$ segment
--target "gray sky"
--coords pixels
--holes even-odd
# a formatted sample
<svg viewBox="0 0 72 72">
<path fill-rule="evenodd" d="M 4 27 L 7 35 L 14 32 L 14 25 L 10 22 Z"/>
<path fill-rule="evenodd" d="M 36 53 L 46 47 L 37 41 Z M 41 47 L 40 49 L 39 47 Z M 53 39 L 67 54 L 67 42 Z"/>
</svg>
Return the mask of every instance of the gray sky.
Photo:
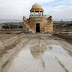
<svg viewBox="0 0 72 72">
<path fill-rule="evenodd" d="M 59 19 L 59 20 L 64 19 L 72 19 L 72 0 L 0 0 L 0 19 L 20 19 L 20 20 L 24 17 L 22 16 L 26 16 L 28 18 L 30 14 L 30 10 L 33 4 L 36 3 L 36 2 L 41 4 L 43 9 L 44 9 L 44 14 L 47 15 L 52 15 L 54 20 Z"/>
</svg>

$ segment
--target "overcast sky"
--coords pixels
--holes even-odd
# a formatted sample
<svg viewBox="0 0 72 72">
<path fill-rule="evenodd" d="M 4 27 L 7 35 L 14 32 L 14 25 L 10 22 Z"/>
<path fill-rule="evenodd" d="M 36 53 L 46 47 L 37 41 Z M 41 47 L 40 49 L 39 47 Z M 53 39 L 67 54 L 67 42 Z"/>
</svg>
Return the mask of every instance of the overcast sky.
<svg viewBox="0 0 72 72">
<path fill-rule="evenodd" d="M 33 4 L 37 2 L 37 3 L 41 4 L 43 9 L 44 9 L 44 14 L 47 15 L 52 15 L 54 20 L 57 19 L 69 19 L 67 18 L 72 19 L 72 0 L 0 0 L 0 19 L 20 19 L 20 20 L 24 17 L 22 16 L 26 16 L 28 18 L 30 14 L 30 10 Z"/>
</svg>

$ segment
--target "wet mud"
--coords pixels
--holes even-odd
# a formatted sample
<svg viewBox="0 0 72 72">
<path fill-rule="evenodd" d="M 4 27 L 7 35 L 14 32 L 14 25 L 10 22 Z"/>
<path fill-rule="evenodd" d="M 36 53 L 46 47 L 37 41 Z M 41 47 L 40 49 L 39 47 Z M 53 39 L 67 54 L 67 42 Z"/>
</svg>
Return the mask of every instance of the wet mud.
<svg viewBox="0 0 72 72">
<path fill-rule="evenodd" d="M 18 53 L 19 54 L 17 54 L 11 59 L 10 60 L 6 65 L 4 69 L 3 68 L 3 72 L 72 72 L 72 56 L 67 52 L 69 51 L 66 51 L 63 47 L 61 43 L 58 43 L 58 40 L 57 42 L 51 38 L 51 39 L 47 37 L 44 37 L 36 36 L 30 40 L 27 44 L 27 45 L 22 48 Z"/>
</svg>

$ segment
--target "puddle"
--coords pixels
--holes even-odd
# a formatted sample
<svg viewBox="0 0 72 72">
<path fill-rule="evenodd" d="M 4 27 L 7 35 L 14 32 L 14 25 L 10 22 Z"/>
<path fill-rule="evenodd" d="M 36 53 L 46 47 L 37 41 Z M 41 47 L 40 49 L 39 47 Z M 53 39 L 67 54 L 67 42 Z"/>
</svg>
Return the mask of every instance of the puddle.
<svg viewBox="0 0 72 72">
<path fill-rule="evenodd" d="M 61 45 L 52 44 L 48 45 L 46 43 L 42 42 L 40 43 L 34 43 L 32 46 L 30 42 L 30 45 L 28 45 L 23 49 L 19 52 L 17 56 L 15 56 L 11 63 L 11 64 L 8 65 L 8 67 L 7 71 L 4 72 L 72 72 L 72 57 L 67 53 L 68 52 L 64 50 L 61 46 Z"/>
</svg>

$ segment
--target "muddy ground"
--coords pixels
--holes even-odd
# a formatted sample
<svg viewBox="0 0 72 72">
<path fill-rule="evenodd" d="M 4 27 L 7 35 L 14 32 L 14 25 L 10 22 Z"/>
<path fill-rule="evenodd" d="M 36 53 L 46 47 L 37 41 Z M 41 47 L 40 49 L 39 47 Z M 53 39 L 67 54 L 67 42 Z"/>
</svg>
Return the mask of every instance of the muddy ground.
<svg viewBox="0 0 72 72">
<path fill-rule="evenodd" d="M 42 40 L 48 44 L 51 44 L 60 45 L 67 51 L 70 56 L 72 56 L 72 32 L 54 32 L 52 36 L 52 34 L 40 34 L 42 33 L 38 34 L 39 33 L 35 34 L 31 34 L 17 33 L 8 34 L 4 33 L 6 34 L 2 33 L 0 35 L 0 71 L 5 72 L 18 72 L 16 71 L 11 71 L 13 70 L 7 71 L 8 68 L 9 70 L 9 64 L 12 65 L 10 63 L 12 62 L 13 58 L 14 57 L 23 49 L 24 49 L 25 46 L 28 46 L 28 44 L 31 40 L 30 46 L 31 45 L 32 45 L 37 42 L 39 43 L 43 42 L 40 40 Z M 65 71 L 66 72 L 71 72 L 71 70 L 64 66 L 66 65 L 62 64 L 62 62 L 58 60 L 57 56 L 56 58 L 61 66 L 62 66 Z M 39 57 L 35 57 L 36 55 L 33 57 L 37 58 Z M 62 72 L 65 72 L 62 70 L 61 68 Z M 46 48 L 46 46 L 43 47 Z M 32 54 L 34 53 L 32 52 L 31 52 Z M 45 72 L 47 71 L 42 71 Z M 34 41 L 33 39 L 34 39 L 35 39 Z M 33 41 L 32 43 L 32 39 Z M 37 48 L 39 48 L 38 46 Z M 23 72 L 22 70 L 21 72 Z M 27 72 L 26 70 L 25 72 Z M 58 72 L 60 72 L 59 70 Z M 39 41 L 36 41 L 37 40 Z"/>
<path fill-rule="evenodd" d="M 55 36 L 63 39 L 72 44 L 72 32 L 61 32 L 59 33 L 53 33 L 53 36 Z"/>
<path fill-rule="evenodd" d="M 53 36 L 55 36 L 63 39 L 72 44 L 72 27 L 70 25 L 70 27 L 58 28 L 59 29 L 55 28 L 54 29 Z"/>
<path fill-rule="evenodd" d="M 5 54 L 7 50 L 14 48 L 19 41 L 20 40 L 20 36 L 23 34 L 6 34 L 2 33 L 4 34 L 0 34 L 0 57 L 4 54 Z"/>
</svg>

